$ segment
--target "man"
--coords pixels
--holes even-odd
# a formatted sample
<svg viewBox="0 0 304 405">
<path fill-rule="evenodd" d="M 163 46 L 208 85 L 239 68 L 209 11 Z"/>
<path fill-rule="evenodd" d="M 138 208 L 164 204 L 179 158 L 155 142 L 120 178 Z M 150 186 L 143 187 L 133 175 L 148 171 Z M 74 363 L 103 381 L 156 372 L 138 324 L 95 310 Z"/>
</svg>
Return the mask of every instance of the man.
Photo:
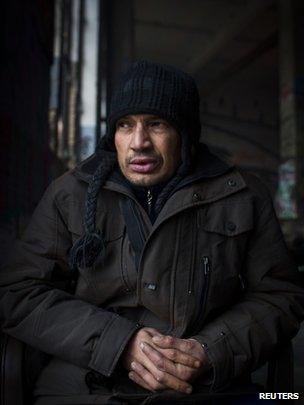
<svg viewBox="0 0 304 405">
<path fill-rule="evenodd" d="M 131 66 L 114 93 L 109 114 L 107 134 L 102 138 L 94 155 L 52 183 L 39 204 L 25 234 L 14 250 L 14 258 L 1 274 L 3 331 L 52 356 L 35 383 L 36 404 L 131 403 L 164 401 L 170 398 L 197 398 L 198 393 L 245 391 L 250 388 L 250 372 L 264 363 L 296 334 L 303 316 L 304 297 L 288 254 L 268 192 L 258 179 L 222 162 L 200 143 L 199 95 L 194 80 L 185 73 L 169 66 L 143 61 Z M 63 288 L 64 280 L 70 280 L 74 290 Z"/>
</svg>

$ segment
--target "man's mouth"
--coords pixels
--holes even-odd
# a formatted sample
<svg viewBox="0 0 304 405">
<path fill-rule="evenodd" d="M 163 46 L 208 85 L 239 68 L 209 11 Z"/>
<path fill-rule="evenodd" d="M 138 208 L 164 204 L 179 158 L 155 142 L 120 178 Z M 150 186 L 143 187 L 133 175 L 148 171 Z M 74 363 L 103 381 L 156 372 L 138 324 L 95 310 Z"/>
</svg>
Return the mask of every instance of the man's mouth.
<svg viewBox="0 0 304 405">
<path fill-rule="evenodd" d="M 154 158 L 142 157 L 137 157 L 139 158 L 134 158 L 130 161 L 129 165 L 134 172 L 147 174 L 152 172 L 158 166 L 159 162 L 158 160 Z"/>
</svg>

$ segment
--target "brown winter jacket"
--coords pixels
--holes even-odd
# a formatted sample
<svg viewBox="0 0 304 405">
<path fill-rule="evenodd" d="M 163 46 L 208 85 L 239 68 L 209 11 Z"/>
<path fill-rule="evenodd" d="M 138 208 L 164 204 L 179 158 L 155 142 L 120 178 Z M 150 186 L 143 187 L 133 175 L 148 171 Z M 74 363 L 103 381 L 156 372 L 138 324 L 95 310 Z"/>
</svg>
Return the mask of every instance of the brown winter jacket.
<svg viewBox="0 0 304 405">
<path fill-rule="evenodd" d="M 123 201 L 134 198 L 124 186 L 110 179 L 100 191 L 96 219 L 98 228 L 103 230 L 107 243 L 104 263 L 90 268 L 79 268 L 79 274 L 73 275 L 67 263 L 68 253 L 73 243 L 83 232 L 84 205 L 88 183 L 99 162 L 94 155 L 52 183 L 39 204 L 25 233 L 14 249 L 13 256 L 1 272 L 1 315 L 5 332 L 53 356 L 54 364 L 59 361 L 61 368 L 69 364 L 82 371 L 82 379 L 88 370 L 94 370 L 106 376 L 112 375 L 123 351 L 130 338 L 141 325 L 150 326 L 179 337 L 194 337 L 202 343 L 213 366 L 212 392 L 223 390 L 236 379 L 261 365 L 282 345 L 296 334 L 303 316 L 304 296 L 298 282 L 295 269 L 290 260 L 268 191 L 257 178 L 225 165 L 210 154 L 205 155 L 197 170 L 170 197 L 153 225 L 143 208 L 136 202 L 134 212 L 145 240 L 137 271 L 135 266 L 134 255 L 121 209 Z M 66 280 L 72 280 L 74 292 L 58 288 Z"/>
</svg>

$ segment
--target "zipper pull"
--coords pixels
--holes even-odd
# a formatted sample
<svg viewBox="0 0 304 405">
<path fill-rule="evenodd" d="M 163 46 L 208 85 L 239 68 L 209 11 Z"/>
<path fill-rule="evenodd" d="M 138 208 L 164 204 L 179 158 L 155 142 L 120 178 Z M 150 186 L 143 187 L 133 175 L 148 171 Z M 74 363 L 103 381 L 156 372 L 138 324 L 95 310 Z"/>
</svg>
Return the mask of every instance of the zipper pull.
<svg viewBox="0 0 304 405">
<path fill-rule="evenodd" d="M 239 273 L 238 275 L 241 287 L 241 288 L 244 292 L 245 288 L 245 285 L 242 275 Z"/>
<path fill-rule="evenodd" d="M 210 266 L 209 257 L 205 256 L 203 256 L 204 270 L 204 274 L 207 275 L 210 271 Z"/>
<path fill-rule="evenodd" d="M 151 192 L 149 189 L 147 192 L 147 199 L 148 211 L 149 215 L 151 214 L 152 202 L 153 197 Z"/>
</svg>

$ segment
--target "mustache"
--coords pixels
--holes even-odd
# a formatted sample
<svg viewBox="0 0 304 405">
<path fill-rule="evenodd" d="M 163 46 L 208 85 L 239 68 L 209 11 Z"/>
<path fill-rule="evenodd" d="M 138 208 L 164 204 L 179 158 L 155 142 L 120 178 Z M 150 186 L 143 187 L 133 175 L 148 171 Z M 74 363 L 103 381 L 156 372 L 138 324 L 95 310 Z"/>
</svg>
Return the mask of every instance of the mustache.
<svg viewBox="0 0 304 405">
<path fill-rule="evenodd" d="M 159 163 L 162 160 L 160 156 L 153 152 L 139 152 L 131 156 L 127 157 L 126 162 L 128 164 L 132 163 L 133 160 L 138 158 L 145 159 L 151 159 L 155 160 Z"/>
</svg>

